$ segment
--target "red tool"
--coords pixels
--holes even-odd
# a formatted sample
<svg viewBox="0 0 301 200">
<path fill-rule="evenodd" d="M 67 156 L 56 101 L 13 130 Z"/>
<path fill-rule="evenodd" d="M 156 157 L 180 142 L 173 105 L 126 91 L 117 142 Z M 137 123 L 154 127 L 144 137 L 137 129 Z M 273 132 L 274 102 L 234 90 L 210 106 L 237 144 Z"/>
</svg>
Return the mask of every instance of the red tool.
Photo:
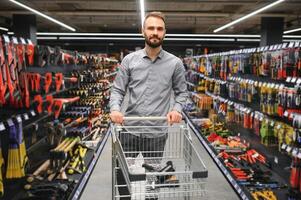
<svg viewBox="0 0 301 200">
<path fill-rule="evenodd" d="M 64 104 L 68 103 L 72 103 L 77 101 L 81 98 L 77 96 L 78 97 L 70 98 L 60 98 L 54 99 L 54 105 L 53 103 L 54 111 L 55 118 L 58 118 L 62 109 Z"/>
<path fill-rule="evenodd" d="M 2 44 L 2 40 L 0 36 L 0 71 L 1 69 L 0 74 L 0 103 L 1 105 L 5 104 L 5 95 L 7 87 L 7 84 L 4 82 L 6 79 L 7 78 L 3 76 L 6 76 L 5 62 L 4 49 Z"/>
<path fill-rule="evenodd" d="M 76 83 L 78 79 L 76 78 L 78 77 L 74 77 L 66 78 L 68 77 L 63 77 L 63 74 L 61 73 L 56 73 L 55 75 L 56 91 L 56 92 L 60 91 L 61 87 L 64 85 L 64 81 L 68 81 L 74 83 Z"/>
<path fill-rule="evenodd" d="M 300 179 L 300 172 L 301 174 L 300 165 L 300 161 L 299 159 L 295 157 L 292 162 L 291 172 L 290 179 L 290 184 L 292 188 L 297 189 L 299 186 L 301 180 Z"/>
<path fill-rule="evenodd" d="M 34 63 L 34 45 L 32 44 L 27 44 L 26 47 L 26 53 L 28 61 L 28 65 L 32 66 Z"/>
<path fill-rule="evenodd" d="M 48 93 L 52 82 L 52 75 L 49 71 L 49 73 L 46 73 L 45 76 L 45 83 L 44 84 L 45 92 Z"/>
</svg>

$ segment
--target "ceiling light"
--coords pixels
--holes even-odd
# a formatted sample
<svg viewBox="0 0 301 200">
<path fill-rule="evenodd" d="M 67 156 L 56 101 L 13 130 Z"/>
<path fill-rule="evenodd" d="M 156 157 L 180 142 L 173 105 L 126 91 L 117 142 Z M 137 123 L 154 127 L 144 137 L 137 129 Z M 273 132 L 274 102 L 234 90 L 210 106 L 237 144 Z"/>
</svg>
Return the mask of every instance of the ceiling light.
<svg viewBox="0 0 301 200">
<path fill-rule="evenodd" d="M 7 31 L 8 31 L 8 29 L 3 27 L 0 27 L 0 30 Z"/>
<path fill-rule="evenodd" d="M 235 24 L 236 24 L 244 20 L 257 14 L 274 6 L 286 0 L 279 0 L 277 1 L 276 1 L 268 5 L 253 12 L 244 16 L 229 23 L 219 28 L 214 30 L 213 32 L 216 33 L 222 30 L 234 25 Z"/>
<path fill-rule="evenodd" d="M 249 38 L 260 38 L 260 35 L 249 35 L 245 34 L 247 35 L 239 34 L 166 34 L 167 37 L 171 36 L 171 37 L 175 36 L 176 37 L 239 37 L 246 38 L 244 37 Z"/>
<path fill-rule="evenodd" d="M 75 29 L 57 20 L 42 13 L 34 9 L 19 2 L 15 0 L 8 0 L 13 3 L 30 11 L 34 13 L 51 21 L 72 31 L 75 31 Z"/>
<path fill-rule="evenodd" d="M 37 37 L 37 40 L 56 40 L 59 38 L 55 37 Z"/>
<path fill-rule="evenodd" d="M 285 39 L 287 40 L 283 40 L 283 42 L 300 42 L 301 40 L 297 40 L 289 39 Z"/>
<path fill-rule="evenodd" d="M 166 38 L 163 40 L 170 41 L 235 41 L 235 39 L 225 38 Z"/>
<path fill-rule="evenodd" d="M 301 38 L 301 35 L 283 35 L 283 38 Z"/>
<path fill-rule="evenodd" d="M 59 37 L 60 40 L 144 40 L 144 38 L 143 37 L 139 38 L 127 37 L 129 38 L 123 37 Z"/>
<path fill-rule="evenodd" d="M 294 32 L 301 31 L 301 28 L 296 28 L 298 29 L 287 30 L 289 31 L 284 31 L 284 34 L 288 34 Z"/>
<path fill-rule="evenodd" d="M 237 39 L 238 42 L 260 42 L 260 39 Z"/>
<path fill-rule="evenodd" d="M 145 15 L 145 11 L 144 0 L 140 0 L 140 7 L 141 21 L 141 27 L 143 28 L 144 21 Z"/>
<path fill-rule="evenodd" d="M 72 33 L 56 32 L 37 32 L 37 35 L 42 36 L 42 35 L 45 36 L 141 36 L 141 34 L 135 33 Z"/>
</svg>

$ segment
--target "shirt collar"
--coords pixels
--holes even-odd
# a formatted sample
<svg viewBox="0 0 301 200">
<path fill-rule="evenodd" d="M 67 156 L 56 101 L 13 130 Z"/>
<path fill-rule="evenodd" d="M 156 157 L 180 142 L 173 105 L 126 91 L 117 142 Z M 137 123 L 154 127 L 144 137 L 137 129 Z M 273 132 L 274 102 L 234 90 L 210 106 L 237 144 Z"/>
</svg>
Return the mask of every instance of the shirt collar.
<svg viewBox="0 0 301 200">
<path fill-rule="evenodd" d="M 164 51 L 161 47 L 161 49 L 157 57 L 158 58 L 162 59 L 164 55 Z M 149 58 L 146 52 L 145 48 L 141 50 L 143 51 L 142 52 L 143 58 L 147 58 L 145 57 Z"/>
</svg>

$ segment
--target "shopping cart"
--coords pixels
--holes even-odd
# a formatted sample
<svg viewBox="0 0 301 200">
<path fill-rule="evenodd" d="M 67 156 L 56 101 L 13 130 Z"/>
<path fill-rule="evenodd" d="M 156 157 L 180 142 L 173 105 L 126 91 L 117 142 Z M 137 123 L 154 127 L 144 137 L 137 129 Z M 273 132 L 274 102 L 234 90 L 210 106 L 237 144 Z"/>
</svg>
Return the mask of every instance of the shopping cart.
<svg viewBox="0 0 301 200">
<path fill-rule="evenodd" d="M 112 150 L 113 154 L 112 161 L 112 181 L 113 185 L 112 198 L 114 200 L 127 198 L 133 200 L 145 200 L 154 199 L 163 200 L 167 199 L 186 200 L 206 199 L 206 180 L 208 172 L 204 164 L 192 143 L 188 127 L 185 124 L 176 126 L 120 126 L 112 125 Z M 156 149 L 156 146 L 160 142 L 158 137 L 158 143 L 155 138 L 148 145 L 146 141 L 139 144 L 131 143 L 130 136 L 137 135 L 141 137 L 150 133 L 155 133 L 158 135 L 166 134 L 167 137 L 164 149 Z M 166 120 L 166 117 L 125 117 L 125 120 L 145 120 L 149 121 L 158 120 Z M 117 173 L 119 169 L 122 173 L 125 180 L 125 184 L 120 184 L 117 180 Z M 118 192 L 123 188 L 127 188 L 129 194 L 123 195 Z M 135 148 L 127 148 L 128 145 Z"/>
</svg>

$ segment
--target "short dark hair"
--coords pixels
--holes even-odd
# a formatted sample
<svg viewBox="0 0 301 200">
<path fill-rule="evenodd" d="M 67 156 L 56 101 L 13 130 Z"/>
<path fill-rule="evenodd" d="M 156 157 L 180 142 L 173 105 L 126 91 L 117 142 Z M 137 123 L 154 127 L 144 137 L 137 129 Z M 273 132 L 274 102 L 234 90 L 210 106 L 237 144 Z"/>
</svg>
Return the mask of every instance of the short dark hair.
<svg viewBox="0 0 301 200">
<path fill-rule="evenodd" d="M 149 13 L 145 16 L 144 21 L 143 28 L 145 24 L 145 21 L 150 17 L 154 17 L 162 19 L 165 25 L 165 16 L 162 12 L 156 11 L 154 11 Z"/>
</svg>

